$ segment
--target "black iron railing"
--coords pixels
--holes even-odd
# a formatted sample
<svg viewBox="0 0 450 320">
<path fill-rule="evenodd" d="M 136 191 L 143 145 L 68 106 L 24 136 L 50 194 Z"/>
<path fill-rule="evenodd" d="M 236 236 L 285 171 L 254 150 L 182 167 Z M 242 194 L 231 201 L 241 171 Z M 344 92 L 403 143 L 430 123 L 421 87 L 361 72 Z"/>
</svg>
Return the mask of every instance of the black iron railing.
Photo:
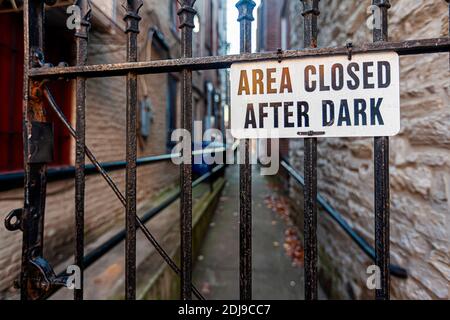
<svg viewBox="0 0 450 320">
<path fill-rule="evenodd" d="M 103 243 L 91 251 L 83 257 L 83 265 L 86 270 L 89 267 L 101 258 L 126 238 L 127 229 L 125 228 L 116 233 Z M 150 209 L 141 216 L 140 220 L 142 223 L 146 223 L 156 216 L 180 198 L 181 193 L 181 189 L 178 189 L 160 203 Z M 219 175 L 224 175 L 225 165 L 218 165 L 192 182 L 192 189 L 198 186 L 203 182 L 214 179 Z M 157 250 L 163 257 L 172 269 L 177 275 L 180 275 L 180 269 L 175 264 L 171 262 L 171 258 L 162 251 L 157 249 Z M 196 297 L 200 300 L 204 300 L 204 298 L 196 287 L 192 284 L 192 289 Z M 46 294 L 45 298 L 49 297 L 62 287 L 55 287 Z M 67 274 L 64 272 L 58 274 L 58 277 L 63 277 Z M 123 164 L 121 168 L 126 167 Z M 138 159 L 138 164 L 141 159 Z M 170 157 L 166 159 L 172 159 Z"/>
<path fill-rule="evenodd" d="M 255 2 L 251 0 L 239 0 L 236 5 L 239 11 L 241 55 L 192 58 L 192 35 L 195 0 L 180 0 L 181 59 L 141 62 L 137 62 L 137 34 L 139 30 L 139 10 L 143 4 L 142 0 L 125 0 L 126 11 L 127 63 L 86 66 L 90 11 L 89 0 L 76 0 L 81 10 L 81 28 L 75 33 L 77 65 L 70 67 L 52 67 L 45 63 L 44 52 L 44 2 L 50 5 L 55 1 L 49 0 L 24 0 L 24 46 L 25 50 L 23 115 L 24 165 L 24 206 L 17 215 L 23 235 L 22 259 L 20 281 L 22 299 L 42 299 L 62 282 L 47 275 L 51 267 L 43 257 L 43 235 L 47 178 L 59 173 L 46 168 L 52 157 L 48 143 L 51 139 L 52 132 L 44 111 L 44 100 L 47 100 L 76 141 L 75 183 L 76 187 L 75 205 L 76 241 L 74 248 L 75 261 L 83 272 L 85 261 L 83 247 L 85 175 L 95 168 L 106 181 L 125 208 L 126 222 L 126 299 L 134 299 L 136 294 L 136 228 L 141 229 L 146 237 L 174 270 L 178 268 L 136 214 L 136 167 L 138 163 L 136 151 L 137 74 L 180 72 L 182 88 L 182 127 L 192 134 L 192 70 L 199 70 L 227 68 L 234 62 L 272 60 L 330 55 L 349 54 L 347 47 L 317 49 L 319 0 L 300 0 L 303 5 L 305 50 L 276 53 L 251 53 L 251 27 Z M 104 167 L 85 144 L 85 85 L 92 77 L 127 76 L 127 85 L 126 192 L 122 194 Z M 379 137 L 374 140 L 375 194 L 375 261 L 381 272 L 381 289 L 376 290 L 376 299 L 389 299 L 389 142 L 387 137 Z M 305 139 L 305 215 L 305 299 L 317 299 L 317 138 L 313 135 Z M 249 150 L 249 140 L 244 140 L 240 171 L 240 298 L 246 300 L 251 299 L 252 286 L 251 223 L 251 176 Z M 372 0 L 372 4 L 381 10 L 382 26 L 375 26 L 372 43 L 352 47 L 352 54 L 368 52 L 394 51 L 401 55 L 446 52 L 450 51 L 450 39 L 444 38 L 388 43 L 388 10 L 390 5 L 388 0 Z M 180 167 L 181 209 L 181 265 L 178 273 L 181 277 L 181 299 L 191 299 L 192 293 L 198 293 L 192 285 L 192 167 L 186 160 Z M 49 91 L 44 87 L 44 80 L 72 79 L 76 78 L 76 131 L 72 128 L 54 102 Z M 83 288 L 75 290 L 74 299 L 83 299 Z M 84 164 L 85 155 L 92 161 L 92 167 Z M 192 156 L 190 151 L 180 155 L 187 160 Z"/>
<path fill-rule="evenodd" d="M 23 188 L 24 176 L 24 170 L 14 172 L 1 174 L 0 175 L 0 192 L 19 188 Z M 70 179 L 75 177 L 75 173 L 76 171 L 74 166 L 63 166 L 59 167 L 50 167 L 47 171 L 47 181 L 52 182 Z M 171 154 L 167 154 L 150 156 L 138 158 L 136 162 L 137 167 L 155 164 L 182 157 L 180 153 L 173 153 Z M 112 172 L 125 169 L 126 165 L 126 161 L 122 160 L 118 161 L 103 162 L 98 164 L 106 171 Z M 194 156 L 202 154 L 208 154 L 218 152 L 224 152 L 226 148 L 212 148 L 214 149 L 209 149 L 193 151 L 192 154 Z M 85 167 L 85 176 L 99 174 L 97 167 L 92 164 L 87 164 Z"/>
<path fill-rule="evenodd" d="M 325 211 L 342 229 L 351 239 L 369 258 L 375 261 L 375 249 L 362 237 L 356 233 L 338 211 L 335 210 L 325 199 L 319 192 L 317 195 L 316 201 Z M 303 188 L 305 188 L 305 182 L 304 177 L 286 160 L 288 159 L 283 159 L 281 162 L 282 167 L 285 168 L 289 175 Z M 406 269 L 399 266 L 390 264 L 389 269 L 391 274 L 399 278 L 405 279 L 408 277 L 408 273 Z"/>
</svg>

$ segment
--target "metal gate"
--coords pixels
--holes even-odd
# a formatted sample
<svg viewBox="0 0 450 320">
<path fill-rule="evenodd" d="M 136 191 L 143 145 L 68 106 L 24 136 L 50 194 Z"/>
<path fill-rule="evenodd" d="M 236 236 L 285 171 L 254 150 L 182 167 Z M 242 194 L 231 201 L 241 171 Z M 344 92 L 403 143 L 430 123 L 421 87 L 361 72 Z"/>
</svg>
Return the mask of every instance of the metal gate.
<svg viewBox="0 0 450 320">
<path fill-rule="evenodd" d="M 84 255 L 84 215 L 86 155 L 94 165 L 89 170 L 96 170 L 103 177 L 125 207 L 126 229 L 116 240 L 126 238 L 125 298 L 136 299 L 136 229 L 139 228 L 168 264 L 181 277 L 181 299 L 188 300 L 194 295 L 199 299 L 204 299 L 192 283 L 192 187 L 224 168 L 219 166 L 212 173 L 193 182 L 191 165 L 186 163 L 180 165 L 181 227 L 181 266 L 178 267 L 146 227 L 143 220 L 136 215 L 136 168 L 138 164 L 136 144 L 137 108 L 137 75 L 176 72 L 181 73 L 182 89 L 182 124 L 184 129 L 192 132 L 192 71 L 228 68 L 232 63 L 320 56 L 347 55 L 371 52 L 394 51 L 402 55 L 448 52 L 450 48 L 450 39 L 442 38 L 396 42 L 388 42 L 388 11 L 390 4 L 388 0 L 372 0 L 372 4 L 380 9 L 382 24 L 373 30 L 373 42 L 360 45 L 317 49 L 319 0 L 300 0 L 303 6 L 304 28 L 304 50 L 269 53 L 251 53 L 251 27 L 255 3 L 251 0 L 241 0 L 236 3 L 239 13 L 241 55 L 235 55 L 192 58 L 192 34 L 196 12 L 193 6 L 196 0 L 179 0 L 181 7 L 178 12 L 181 31 L 181 59 L 137 62 L 137 36 L 139 32 L 139 11 L 143 4 L 143 0 L 125 0 L 126 16 L 127 62 L 104 65 L 87 65 L 88 36 L 90 25 L 90 5 L 88 0 L 77 0 L 76 4 L 81 8 L 81 28 L 75 33 L 76 53 L 76 66 L 53 66 L 46 64 L 43 52 L 44 42 L 44 4 L 53 5 L 55 0 L 25 0 L 23 5 L 25 55 L 23 110 L 23 131 L 25 172 L 23 209 L 14 210 L 6 218 L 5 225 L 10 230 L 21 230 L 23 234 L 22 262 L 20 278 L 21 298 L 25 300 L 45 299 L 58 288 L 65 285 L 67 274 L 56 275 L 43 256 L 43 237 L 47 174 L 47 165 L 52 159 L 52 126 L 46 119 L 43 101 L 47 101 L 76 141 L 75 190 L 75 230 L 74 263 L 83 271 L 96 257 Z M 123 195 L 104 167 L 85 144 L 85 115 L 86 81 L 92 77 L 124 76 L 127 80 L 126 161 L 126 189 Z M 374 138 L 375 214 L 375 249 L 376 265 L 381 269 L 381 289 L 376 290 L 376 299 L 389 299 L 390 276 L 389 271 L 389 139 L 385 137 Z M 317 139 L 313 134 L 305 140 L 304 224 L 305 236 L 305 299 L 310 300 L 317 299 Z M 243 140 L 245 161 L 240 166 L 240 298 L 246 301 L 252 299 L 252 234 L 250 140 Z M 45 84 L 48 80 L 76 79 L 76 129 L 72 127 L 58 107 Z M 83 288 L 74 290 L 74 299 L 83 300 Z M 153 160 L 171 159 L 170 154 Z M 180 156 L 190 157 L 190 152 Z"/>
</svg>

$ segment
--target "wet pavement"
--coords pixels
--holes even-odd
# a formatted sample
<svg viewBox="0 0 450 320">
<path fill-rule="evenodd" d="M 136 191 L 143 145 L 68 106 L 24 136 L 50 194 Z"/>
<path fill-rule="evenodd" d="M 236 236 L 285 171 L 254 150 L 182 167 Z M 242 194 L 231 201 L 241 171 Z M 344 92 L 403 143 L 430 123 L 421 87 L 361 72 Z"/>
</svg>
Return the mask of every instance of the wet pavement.
<svg viewBox="0 0 450 320">
<path fill-rule="evenodd" d="M 253 166 L 252 178 L 253 246 L 253 276 L 252 283 L 253 299 L 273 299 L 300 300 L 304 298 L 304 278 L 303 267 L 293 264 L 291 257 L 287 255 L 285 247 L 285 232 L 290 226 L 281 216 L 268 207 L 266 200 L 268 196 L 276 197 L 280 191 L 274 184 L 273 179 L 259 175 L 259 167 Z M 193 281 L 207 299 L 239 299 L 239 169 L 237 165 L 227 167 L 227 183 L 210 226 L 194 268 Z M 320 298 L 325 297 L 320 292 Z"/>
</svg>

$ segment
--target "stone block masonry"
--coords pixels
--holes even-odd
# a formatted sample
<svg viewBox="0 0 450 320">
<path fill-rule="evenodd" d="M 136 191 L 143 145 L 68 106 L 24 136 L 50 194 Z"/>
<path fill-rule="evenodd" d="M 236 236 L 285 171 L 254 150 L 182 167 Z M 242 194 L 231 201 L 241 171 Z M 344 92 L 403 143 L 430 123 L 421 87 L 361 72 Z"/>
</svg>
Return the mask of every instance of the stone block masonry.
<svg viewBox="0 0 450 320">
<path fill-rule="evenodd" d="M 392 278 L 391 295 L 393 299 L 449 299 L 450 267 L 449 262 L 450 170 L 450 90 L 448 53 L 401 57 L 401 132 L 390 141 L 391 229 L 391 262 L 405 267 L 409 272 L 408 280 Z M 374 234 L 373 139 L 319 139 L 318 174 L 319 191 L 345 218 L 360 235 L 373 244 Z M 319 263 L 322 284 L 330 297 L 339 298 L 373 299 L 375 293 L 366 288 L 366 268 L 373 263 L 362 254 L 360 249 L 321 211 L 318 215 L 320 248 Z M 445 1 L 417 0 L 413 1 L 391 1 L 392 6 L 389 12 L 389 36 L 392 41 L 448 36 L 448 6 Z M 371 2 L 354 0 L 343 1 L 321 0 L 320 4 L 319 31 L 319 47 L 345 45 L 348 40 L 356 44 L 373 41 L 371 31 L 365 24 L 368 18 L 367 9 Z M 290 42 L 293 48 L 301 48 L 303 22 L 300 16 L 300 1 L 290 0 L 289 5 Z M 290 158 L 298 170 L 303 170 L 302 140 L 290 140 Z M 302 191 L 292 185 L 291 192 L 296 200 Z M 300 199 L 296 206 L 303 208 Z"/>
</svg>

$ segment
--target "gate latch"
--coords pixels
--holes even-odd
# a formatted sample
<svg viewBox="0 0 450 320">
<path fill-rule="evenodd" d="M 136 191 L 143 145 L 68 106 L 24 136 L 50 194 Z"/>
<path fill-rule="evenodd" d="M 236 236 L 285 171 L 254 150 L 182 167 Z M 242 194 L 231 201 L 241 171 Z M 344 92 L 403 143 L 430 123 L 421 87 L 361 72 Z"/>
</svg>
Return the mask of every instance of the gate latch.
<svg viewBox="0 0 450 320">
<path fill-rule="evenodd" d="M 62 287 L 68 287 L 69 275 L 65 274 L 58 276 L 55 273 L 52 267 L 47 260 L 40 256 L 29 259 L 28 264 L 26 282 L 23 284 L 16 280 L 14 285 L 18 288 L 24 285 L 26 288 L 28 297 L 32 300 L 37 300 L 48 297 L 56 289 Z M 4 222 L 6 229 L 10 231 L 23 230 L 22 223 L 23 208 L 19 208 L 11 211 L 6 217 Z"/>
</svg>

